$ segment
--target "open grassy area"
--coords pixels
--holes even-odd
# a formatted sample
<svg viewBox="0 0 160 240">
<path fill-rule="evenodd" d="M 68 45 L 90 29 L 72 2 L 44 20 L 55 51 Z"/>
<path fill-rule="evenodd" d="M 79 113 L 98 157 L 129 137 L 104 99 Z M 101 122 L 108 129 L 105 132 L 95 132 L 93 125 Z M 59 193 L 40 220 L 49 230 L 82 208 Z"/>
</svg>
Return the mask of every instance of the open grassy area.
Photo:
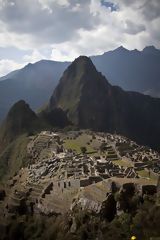
<svg viewBox="0 0 160 240">
<path fill-rule="evenodd" d="M 118 145 L 118 150 L 122 156 L 125 152 L 128 152 L 134 149 L 134 148 L 129 145 L 130 144 L 125 143 L 121 144 L 119 147 Z"/>
<path fill-rule="evenodd" d="M 74 150 L 78 153 L 81 153 L 81 147 L 86 147 L 87 151 L 85 152 L 89 155 L 91 155 L 95 156 L 99 154 L 92 148 L 86 144 L 85 143 L 81 143 L 76 140 L 65 140 L 64 144 L 63 145 L 65 148 Z"/>
<path fill-rule="evenodd" d="M 119 165 L 125 167 L 129 167 L 132 166 L 128 163 L 121 160 L 111 160 L 115 165 Z"/>
<path fill-rule="evenodd" d="M 144 170 L 139 170 L 141 171 L 135 171 L 137 172 L 139 176 L 152 179 L 152 180 L 157 181 L 157 176 L 155 176 L 155 175 L 151 173 L 149 178 L 149 174 L 148 171 Z"/>
<path fill-rule="evenodd" d="M 96 139 L 92 139 L 92 137 L 86 134 L 83 134 L 81 135 L 75 140 L 79 142 L 79 143 L 86 144 L 89 142 L 90 143 L 90 147 L 93 148 L 99 148 L 100 144 L 100 142 Z"/>
</svg>

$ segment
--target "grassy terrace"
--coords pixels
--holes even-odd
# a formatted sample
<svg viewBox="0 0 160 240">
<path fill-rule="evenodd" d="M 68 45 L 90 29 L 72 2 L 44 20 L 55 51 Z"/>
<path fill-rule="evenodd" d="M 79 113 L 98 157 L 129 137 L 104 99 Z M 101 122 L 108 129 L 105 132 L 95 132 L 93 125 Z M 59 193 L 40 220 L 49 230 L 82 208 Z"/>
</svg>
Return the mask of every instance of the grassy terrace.
<svg viewBox="0 0 160 240">
<path fill-rule="evenodd" d="M 155 175 L 151 173 L 149 178 L 149 174 L 148 171 L 144 170 L 139 170 L 141 171 L 136 171 L 139 176 L 152 179 L 153 181 L 157 181 L 157 176 L 155 176 Z"/>
<path fill-rule="evenodd" d="M 122 160 L 118 160 L 117 158 L 117 160 L 111 159 L 111 160 L 115 165 L 119 165 L 125 167 L 131 167 L 131 164 L 123 161 Z"/>
<path fill-rule="evenodd" d="M 86 144 L 85 143 L 81 143 L 75 140 L 65 140 L 65 141 L 63 145 L 65 148 L 74 150 L 78 153 L 81 153 L 81 147 L 86 147 L 87 151 L 86 152 L 87 155 L 98 156 L 99 154 L 92 148 Z"/>
<path fill-rule="evenodd" d="M 129 145 L 130 144 L 124 143 L 122 144 L 119 146 L 118 145 L 118 150 L 122 156 L 125 152 L 129 152 L 135 149 Z"/>
</svg>

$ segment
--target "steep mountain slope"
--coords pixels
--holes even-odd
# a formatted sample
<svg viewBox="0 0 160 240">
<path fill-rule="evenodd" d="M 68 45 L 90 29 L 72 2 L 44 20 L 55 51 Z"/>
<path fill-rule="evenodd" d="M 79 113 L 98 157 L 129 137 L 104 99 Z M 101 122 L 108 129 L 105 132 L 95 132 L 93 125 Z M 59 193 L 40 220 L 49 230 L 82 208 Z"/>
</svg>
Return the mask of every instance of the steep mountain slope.
<svg viewBox="0 0 160 240">
<path fill-rule="evenodd" d="M 112 132 L 116 132 L 135 140 L 141 144 L 146 144 L 158 149 L 160 142 L 160 99 L 155 98 L 134 92 L 125 92 L 120 88 L 111 86 L 105 78 L 98 72 L 89 58 L 81 56 L 72 63 L 64 73 L 50 100 L 46 110 L 48 112 L 52 111 L 56 107 L 62 108 L 66 112 L 69 119 L 71 121 L 75 124 L 83 128 L 89 128 L 96 130 Z"/>
<path fill-rule="evenodd" d="M 147 47 L 142 51 L 134 50 L 130 51 L 122 47 L 105 53 L 103 55 L 90 57 L 92 60 L 96 67 L 109 81 L 113 85 L 117 85 L 126 90 L 131 90 L 140 92 L 151 95 L 156 97 L 160 97 L 160 51 L 152 47 Z M 22 99 L 29 103 L 33 110 L 37 109 L 50 99 L 49 98 L 57 84 L 65 69 L 69 66 L 70 62 L 59 62 L 43 60 L 34 64 L 29 64 L 22 69 L 14 71 L 5 76 L 0 79 L 0 124 L 13 104 L 13 103 Z"/>
<path fill-rule="evenodd" d="M 63 72 L 70 63 L 64 62 L 57 62 L 51 61 L 43 60 L 34 64 L 29 64 L 22 69 L 15 71 L 0 79 L 0 86 L 0 124 L 13 104 L 21 99 L 23 99 L 30 104 L 31 108 L 35 110 L 48 101 L 50 95 L 57 84 L 60 77 Z"/>
<path fill-rule="evenodd" d="M 15 104 L 13 106 L 10 110 L 7 116 L 3 122 L 1 127 L 0 128 L 0 149 L 4 146 L 5 146 L 12 141 L 18 136 L 24 133 L 32 131 L 39 123 L 38 117 L 36 115 L 30 108 L 28 104 L 26 104 L 22 99 Z"/>
<path fill-rule="evenodd" d="M 5 176 L 10 176 L 12 175 L 23 166 L 25 166 L 31 161 L 27 153 L 27 145 L 30 139 L 30 135 L 35 135 L 38 131 L 43 130 L 49 130 L 53 127 L 59 127 L 63 128 L 70 123 L 67 118 L 65 113 L 60 109 L 55 108 L 54 110 L 49 113 L 43 115 L 38 117 L 30 108 L 28 104 L 26 104 L 24 100 L 20 100 L 12 106 L 7 116 L 3 122 L 0 128 L 0 180 Z"/>
<path fill-rule="evenodd" d="M 90 57 L 98 70 L 108 78 L 109 82 L 113 85 L 117 85 L 121 87 L 126 90 L 138 91 L 139 92 L 151 95 L 156 97 L 160 97 L 160 80 L 159 82 L 160 76 L 160 50 L 159 50 L 152 46 L 147 47 L 143 49 L 143 51 L 134 50 L 130 51 L 126 49 L 121 46 L 115 50 L 104 53 L 103 55 Z"/>
<path fill-rule="evenodd" d="M 20 101 L 13 105 L 3 123 L 0 129 L 0 179 L 7 174 L 12 175 L 23 165 L 21 164 L 26 165 L 28 161 L 29 163 L 29 159 L 27 155 L 27 150 L 26 148 L 29 140 L 28 135 L 29 134 L 39 127 L 40 127 L 40 121 L 36 115 L 23 100 L 20 100 Z"/>
</svg>

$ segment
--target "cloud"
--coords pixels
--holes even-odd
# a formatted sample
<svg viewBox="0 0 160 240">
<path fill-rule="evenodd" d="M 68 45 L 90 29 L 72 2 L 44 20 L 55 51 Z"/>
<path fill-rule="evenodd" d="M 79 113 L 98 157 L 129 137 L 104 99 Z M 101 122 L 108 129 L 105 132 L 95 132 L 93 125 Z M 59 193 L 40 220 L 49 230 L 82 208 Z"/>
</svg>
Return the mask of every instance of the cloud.
<svg viewBox="0 0 160 240">
<path fill-rule="evenodd" d="M 136 24 L 129 20 L 127 20 L 125 21 L 126 25 L 126 33 L 133 35 L 140 33 L 140 32 L 145 31 L 146 27 L 145 29 L 145 25 L 141 24 Z"/>
<path fill-rule="evenodd" d="M 12 60 L 6 59 L 2 59 L 4 60 L 0 60 L 0 77 L 4 76 L 5 75 L 14 70 L 22 68 L 24 65 L 25 64 L 19 64 Z"/>
<path fill-rule="evenodd" d="M 10 5 L 7 0 L 4 0 L 5 4 L 3 6 L 0 10 L 0 19 L 5 25 L 6 30 L 18 34 L 27 34 L 32 38 L 33 44 L 37 41 L 41 44 L 45 44 L 58 43 L 71 40 L 78 38 L 77 29 L 82 27 L 86 29 L 91 29 L 95 27 L 93 24 L 93 18 L 89 12 L 89 4 L 90 0 L 85 0 L 79 1 L 75 0 L 69 1 L 65 0 L 61 1 L 54 0 L 50 1 L 34 0 L 14 0 L 15 5 Z M 94 23 L 96 26 L 96 21 Z"/>
<path fill-rule="evenodd" d="M 160 22 L 160 7 L 159 0 L 109 0 L 34 0 L 0 0 L 0 47 L 14 47 L 20 49 L 32 51 L 32 54 L 24 54 L 23 61 L 33 62 L 48 57 L 41 49 L 50 49 L 50 59 L 59 60 L 71 60 L 80 55 L 96 55 L 115 48 L 121 45 L 129 49 L 137 48 L 141 50 L 147 45 L 154 45 L 160 49 L 160 34 L 159 30 Z"/>
<path fill-rule="evenodd" d="M 38 61 L 47 58 L 45 56 L 41 54 L 38 50 L 34 49 L 31 55 L 24 55 L 24 57 L 23 58 L 25 62 L 27 62 L 34 63 Z"/>
</svg>

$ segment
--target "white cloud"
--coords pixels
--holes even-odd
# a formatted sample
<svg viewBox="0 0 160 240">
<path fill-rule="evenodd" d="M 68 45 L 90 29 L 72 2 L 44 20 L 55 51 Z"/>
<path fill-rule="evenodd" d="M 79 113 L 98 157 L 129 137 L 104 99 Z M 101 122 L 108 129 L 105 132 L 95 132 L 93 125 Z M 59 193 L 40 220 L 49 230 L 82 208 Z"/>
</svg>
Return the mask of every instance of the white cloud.
<svg viewBox="0 0 160 240">
<path fill-rule="evenodd" d="M 32 53 L 32 55 L 24 55 L 23 59 L 27 62 L 34 63 L 40 60 L 45 59 L 45 56 L 41 54 L 38 50 L 34 49 Z"/>
<path fill-rule="evenodd" d="M 15 62 L 12 60 L 6 59 L 2 59 L 4 60 L 0 60 L 0 77 L 1 77 L 5 75 L 14 70 L 22 68 L 24 65 L 25 64 L 19 64 Z"/>
<path fill-rule="evenodd" d="M 160 48 L 160 34 L 159 30 L 160 22 L 160 7 L 159 0 L 112 0 L 113 6 L 118 6 L 117 11 L 111 11 L 111 8 L 102 5 L 100 0 L 15 0 L 0 0 L 0 47 L 14 46 L 20 49 L 29 50 L 34 50 L 31 56 L 25 55 L 23 59 L 27 62 L 34 62 L 46 57 L 40 52 L 40 49 L 45 49 L 52 48 L 51 59 L 62 61 L 71 60 L 80 55 L 96 55 L 115 48 L 121 45 L 129 49 L 137 48 L 140 50 L 147 45 L 154 45 L 158 48 Z"/>
</svg>

